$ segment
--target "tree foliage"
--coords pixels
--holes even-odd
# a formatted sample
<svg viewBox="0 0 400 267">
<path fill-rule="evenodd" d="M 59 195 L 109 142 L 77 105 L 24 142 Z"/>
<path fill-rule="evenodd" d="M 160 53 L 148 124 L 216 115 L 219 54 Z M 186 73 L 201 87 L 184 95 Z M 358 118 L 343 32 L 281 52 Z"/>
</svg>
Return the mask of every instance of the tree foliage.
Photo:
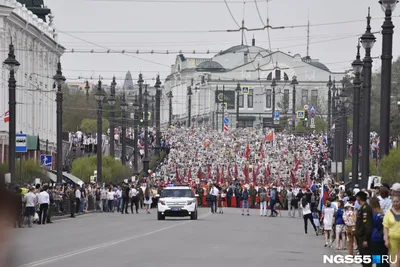
<svg viewBox="0 0 400 267">
<path fill-rule="evenodd" d="M 93 133 L 97 132 L 97 119 L 90 119 L 86 118 L 84 119 L 83 119 L 80 125 L 80 130 L 86 133 Z M 102 129 L 103 133 L 106 133 L 109 128 L 109 122 L 107 119 L 103 118 L 102 121 Z"/>
<path fill-rule="evenodd" d="M 345 175 L 345 180 L 348 181 L 349 179 L 349 174 L 352 173 L 352 160 L 347 160 L 345 163 L 345 171 L 344 169 Z M 377 171 L 375 162 L 372 160 L 370 160 L 369 168 L 370 176 L 377 175 Z"/>
<path fill-rule="evenodd" d="M 50 179 L 47 177 L 45 169 L 42 168 L 39 161 L 31 160 L 22 160 L 22 168 L 20 168 L 20 164 L 19 160 L 17 160 L 16 165 L 16 178 L 17 176 L 16 182 L 19 183 L 30 183 L 34 181 L 34 179 L 39 178 L 44 182 L 50 182 Z M 8 163 L 2 163 L 4 164 L 0 164 L 0 176 L 3 180 L 4 178 L 6 173 L 8 173 Z M 22 172 L 20 172 L 20 169 L 22 169 Z"/>
<path fill-rule="evenodd" d="M 111 157 L 104 157 L 103 155 L 102 162 L 102 181 L 106 183 L 114 182 L 118 182 L 131 177 L 132 172 L 129 167 L 123 166 L 121 162 Z M 72 166 L 72 174 L 77 177 L 86 182 L 90 182 L 90 176 L 93 176 L 94 172 L 97 168 L 97 156 L 90 157 L 86 157 L 77 159 L 73 161 Z"/>
<path fill-rule="evenodd" d="M 385 156 L 379 163 L 378 168 L 379 166 L 379 173 L 382 177 L 383 182 L 391 184 L 399 181 L 400 173 L 400 149 L 399 148 L 391 150 L 389 156 Z"/>
<path fill-rule="evenodd" d="M 326 131 L 326 123 L 323 119 L 316 117 L 315 120 L 315 129 L 313 129 L 309 127 L 304 126 L 302 121 L 299 122 L 296 127 L 296 132 L 299 133 L 304 133 L 311 132 L 315 130 L 316 131 Z M 308 122 L 309 124 L 311 123 L 309 122 Z"/>
</svg>

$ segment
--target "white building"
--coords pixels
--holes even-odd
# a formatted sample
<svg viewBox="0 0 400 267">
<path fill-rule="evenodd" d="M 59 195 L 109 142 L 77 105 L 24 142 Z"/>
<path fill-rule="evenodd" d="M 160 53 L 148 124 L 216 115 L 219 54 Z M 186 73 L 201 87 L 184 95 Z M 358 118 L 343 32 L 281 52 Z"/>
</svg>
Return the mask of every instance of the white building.
<svg viewBox="0 0 400 267">
<path fill-rule="evenodd" d="M 192 121 L 199 123 L 208 123 L 216 125 L 218 119 L 218 128 L 222 129 L 223 113 L 216 103 L 216 92 L 227 105 L 226 115 L 229 120 L 228 125 L 232 128 L 236 128 L 236 95 L 235 90 L 239 82 L 242 87 L 249 87 L 249 94 L 241 94 L 239 98 L 239 118 L 238 127 L 253 127 L 272 124 L 272 118 L 273 102 L 271 82 L 274 78 L 277 84 L 275 92 L 275 111 L 280 111 L 282 117 L 292 118 L 293 110 L 302 110 L 305 105 L 315 105 L 317 110 L 316 114 L 322 117 L 327 115 L 327 102 L 328 92 L 327 83 L 330 77 L 338 82 L 344 78 L 345 73 L 332 73 L 325 65 L 308 57 L 303 58 L 299 55 L 292 55 L 278 51 L 274 52 L 255 46 L 255 39 L 252 46 L 242 45 L 235 46 L 219 53 L 211 58 L 186 57 L 182 55 L 177 55 L 175 64 L 171 68 L 171 74 L 166 78 L 162 109 L 162 122 L 168 122 L 169 110 L 168 99 L 166 95 L 170 90 L 173 96 L 172 105 L 173 123 L 179 122 L 186 123 L 188 118 L 188 103 L 187 88 L 192 84 L 192 107 L 191 111 Z M 297 77 L 298 84 L 296 88 L 296 107 L 292 106 L 293 90 L 291 83 L 293 75 Z"/>
<path fill-rule="evenodd" d="M 11 39 L 15 47 L 16 58 L 19 62 L 20 66 L 16 74 L 17 88 L 16 131 L 25 133 L 29 135 L 28 144 L 28 149 L 32 150 L 28 156 L 37 157 L 40 151 L 32 152 L 40 141 L 40 150 L 46 151 L 46 140 L 48 140 L 48 151 L 54 153 L 56 149 L 56 96 L 52 78 L 56 72 L 58 62 L 65 49 L 58 44 L 55 30 L 51 27 L 53 19 L 50 15 L 50 23 L 45 22 L 15 0 L 0 0 L 0 63 L 8 57 L 8 50 Z M 8 109 L 8 81 L 9 73 L 3 66 L 1 70 L 0 111 L 3 118 Z M 8 125 L 1 117 L 0 124 L 0 163 L 7 161 L 8 149 Z"/>
</svg>

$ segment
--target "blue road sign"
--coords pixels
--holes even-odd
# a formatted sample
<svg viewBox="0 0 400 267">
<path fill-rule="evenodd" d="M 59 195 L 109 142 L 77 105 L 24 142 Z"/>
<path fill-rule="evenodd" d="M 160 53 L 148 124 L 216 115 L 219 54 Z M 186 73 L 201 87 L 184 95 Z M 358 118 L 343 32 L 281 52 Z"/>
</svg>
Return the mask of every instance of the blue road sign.
<svg viewBox="0 0 400 267">
<path fill-rule="evenodd" d="M 310 108 L 310 112 L 313 113 L 315 113 L 316 109 L 316 108 L 313 104 Z"/>
<path fill-rule="evenodd" d="M 40 163 L 42 167 L 51 168 L 52 168 L 52 155 L 40 155 Z"/>
<path fill-rule="evenodd" d="M 315 118 L 315 113 L 313 111 L 311 114 L 310 112 L 310 117 L 313 118 Z"/>
<path fill-rule="evenodd" d="M 16 134 L 16 152 L 19 153 L 26 153 L 27 151 L 27 144 L 28 140 L 27 139 L 27 135 L 25 134 Z"/>
<path fill-rule="evenodd" d="M 229 118 L 224 118 L 224 124 L 228 124 L 229 122 Z"/>
<path fill-rule="evenodd" d="M 280 112 L 279 111 L 275 111 L 274 114 L 274 118 L 278 119 L 279 117 L 280 119 Z"/>
</svg>

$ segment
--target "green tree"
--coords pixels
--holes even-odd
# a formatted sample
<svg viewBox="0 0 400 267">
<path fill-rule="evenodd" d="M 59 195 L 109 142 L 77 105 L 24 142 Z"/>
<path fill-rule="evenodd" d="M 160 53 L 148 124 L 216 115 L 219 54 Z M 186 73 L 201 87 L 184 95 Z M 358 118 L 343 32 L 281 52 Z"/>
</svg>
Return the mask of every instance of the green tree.
<svg viewBox="0 0 400 267">
<path fill-rule="evenodd" d="M 349 179 L 349 173 L 353 172 L 352 171 L 352 160 L 347 160 L 345 163 L 345 180 L 348 181 Z M 372 160 L 370 160 L 369 168 L 370 176 L 377 175 L 377 171 L 375 162 Z"/>
<path fill-rule="evenodd" d="M 301 122 L 297 124 L 296 128 L 296 132 L 301 133 L 311 132 L 315 130 L 316 131 L 326 131 L 326 123 L 323 119 L 316 117 L 315 120 L 315 129 L 313 129 L 309 127 L 304 126 L 302 120 Z"/>
<path fill-rule="evenodd" d="M 83 119 L 80 125 L 80 130 L 81 130 L 86 133 L 93 133 L 97 132 L 97 119 L 90 119 L 87 118 Z M 103 118 L 102 121 L 102 129 L 103 133 L 106 133 L 109 128 L 109 122 L 107 119 Z"/>
<path fill-rule="evenodd" d="M 131 172 L 130 168 L 122 165 L 121 161 L 116 160 L 111 157 L 102 157 L 102 181 L 106 183 L 113 182 L 117 182 L 121 181 L 130 177 L 132 172 Z M 97 156 L 90 157 L 86 157 L 77 159 L 72 163 L 72 174 L 86 182 L 90 182 L 90 176 L 93 176 L 94 172 L 97 168 Z"/>
<path fill-rule="evenodd" d="M 50 180 L 47 176 L 45 169 L 42 168 L 39 161 L 31 160 L 22 160 L 22 165 L 20 168 L 20 164 L 18 159 L 17 161 L 16 168 L 16 177 L 17 177 L 16 181 L 19 183 L 29 183 L 33 182 L 35 178 L 39 178 L 44 182 L 50 182 Z M 0 175 L 1 179 L 4 179 L 6 173 L 8 173 L 8 163 L 2 163 L 4 164 L 0 164 Z M 20 169 L 22 169 L 22 172 L 20 172 Z"/>
<path fill-rule="evenodd" d="M 399 148 L 391 150 L 389 156 L 385 156 L 379 163 L 378 168 L 379 166 L 379 173 L 382 177 L 383 182 L 391 184 L 399 181 L 400 173 L 400 149 Z"/>
</svg>

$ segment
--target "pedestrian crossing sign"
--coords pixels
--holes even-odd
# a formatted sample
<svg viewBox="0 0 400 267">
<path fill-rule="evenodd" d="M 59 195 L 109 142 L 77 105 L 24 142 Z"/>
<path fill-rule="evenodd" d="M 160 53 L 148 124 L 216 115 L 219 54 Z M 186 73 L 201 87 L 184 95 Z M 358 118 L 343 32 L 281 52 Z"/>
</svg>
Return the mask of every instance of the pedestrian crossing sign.
<svg viewBox="0 0 400 267">
<path fill-rule="evenodd" d="M 221 104 L 221 108 L 222 110 L 226 110 L 228 106 L 228 103 L 226 102 L 222 103 Z"/>
<path fill-rule="evenodd" d="M 241 89 L 242 94 L 249 94 L 250 90 L 250 87 L 248 86 L 242 86 Z"/>
<path fill-rule="evenodd" d="M 147 115 L 146 112 L 143 112 L 143 121 L 150 121 L 152 116 L 152 113 L 151 112 L 147 112 Z"/>
</svg>

